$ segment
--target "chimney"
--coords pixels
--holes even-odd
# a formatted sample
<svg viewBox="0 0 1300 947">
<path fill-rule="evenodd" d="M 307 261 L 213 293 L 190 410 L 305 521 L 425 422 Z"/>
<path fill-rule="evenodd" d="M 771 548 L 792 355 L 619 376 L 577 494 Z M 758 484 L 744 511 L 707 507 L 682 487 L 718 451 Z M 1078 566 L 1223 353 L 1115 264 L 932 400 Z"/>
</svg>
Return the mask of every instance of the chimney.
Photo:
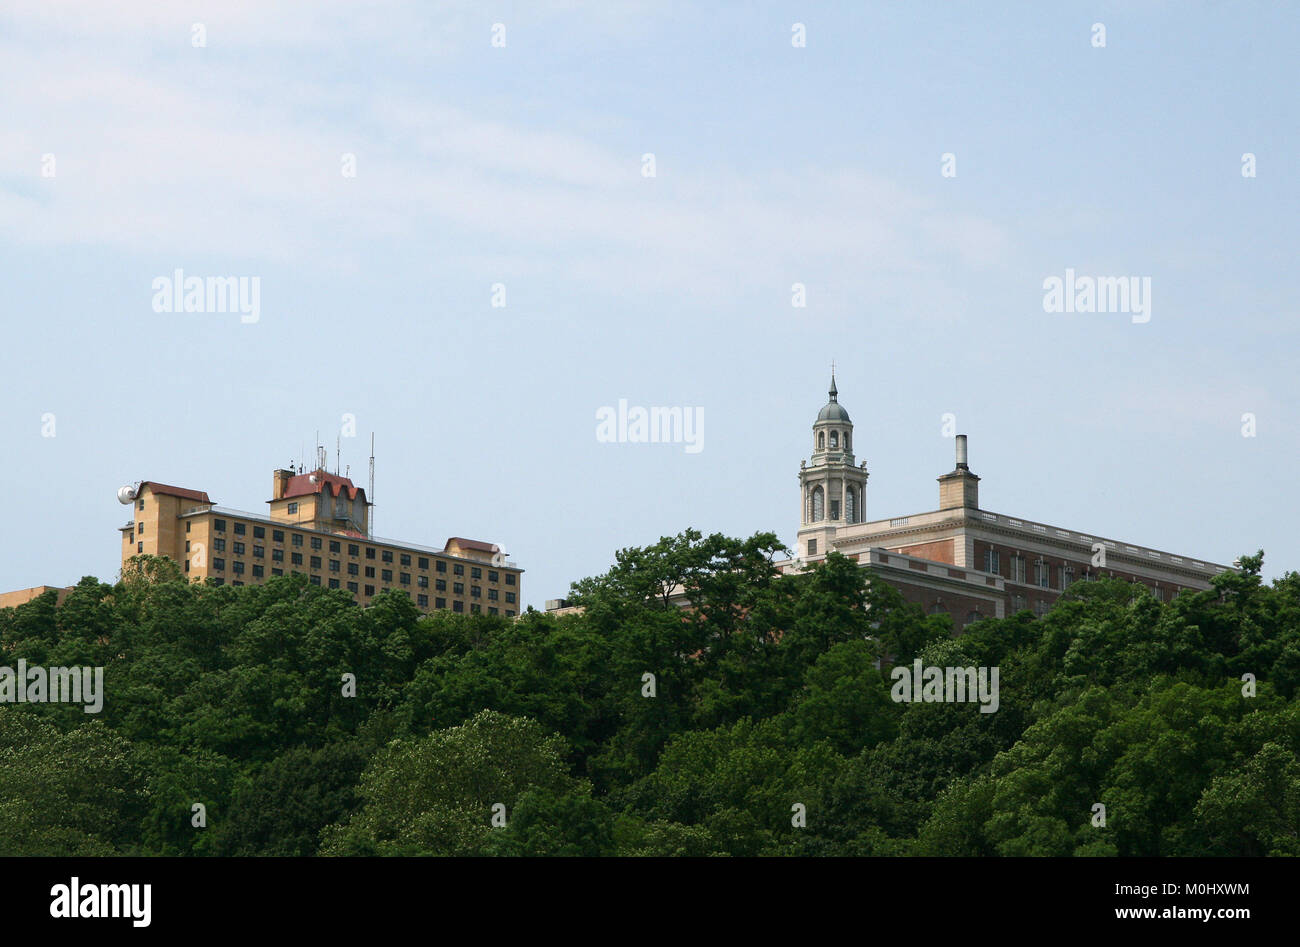
<svg viewBox="0 0 1300 947">
<path fill-rule="evenodd" d="M 978 486 L 979 478 L 969 471 L 967 435 L 956 435 L 956 465 L 954 470 L 938 479 L 940 486 L 940 510 L 957 509 L 978 509 Z"/>
<path fill-rule="evenodd" d="M 294 476 L 293 471 L 284 469 L 278 469 L 273 472 L 273 491 L 272 500 L 277 500 L 282 498 L 285 494 L 290 478 Z"/>
</svg>

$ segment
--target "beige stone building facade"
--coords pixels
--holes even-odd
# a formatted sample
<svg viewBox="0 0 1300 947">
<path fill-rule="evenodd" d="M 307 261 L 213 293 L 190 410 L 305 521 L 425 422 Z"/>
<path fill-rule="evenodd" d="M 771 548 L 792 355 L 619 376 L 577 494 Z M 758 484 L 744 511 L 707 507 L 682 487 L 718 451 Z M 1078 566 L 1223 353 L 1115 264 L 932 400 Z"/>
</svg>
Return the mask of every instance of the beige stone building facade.
<svg viewBox="0 0 1300 947">
<path fill-rule="evenodd" d="M 867 470 L 852 454 L 853 424 L 832 379 L 828 402 L 813 424 L 813 450 L 799 471 L 800 515 L 796 559 L 780 564 L 789 571 L 823 559 L 832 549 L 870 567 L 929 613 L 948 612 L 958 629 L 986 617 L 1004 617 L 1025 609 L 1041 616 L 1072 583 L 1110 576 L 1144 584 L 1155 598 L 1167 600 L 1184 590 L 1208 588 L 1211 577 L 1229 568 L 1213 562 L 988 510 L 979 505 L 979 479 L 969 467 L 967 437 L 956 436 L 955 467 L 938 478 L 939 492 L 937 509 L 875 520 L 865 518 Z"/>
<path fill-rule="evenodd" d="M 518 616 L 521 599 L 522 570 L 495 544 L 453 536 L 439 549 L 369 535 L 370 505 L 364 490 L 346 477 L 320 469 L 309 472 L 280 469 L 273 472 L 273 487 L 267 516 L 217 506 L 205 492 L 146 480 L 121 490 L 118 499 L 134 511 L 131 521 L 120 527 L 123 570 L 128 569 L 133 556 L 147 554 L 172 558 L 190 580 L 236 585 L 259 584 L 275 576 L 302 574 L 314 585 L 346 590 L 363 606 L 383 589 L 396 589 L 408 595 L 419 609 Z"/>
</svg>

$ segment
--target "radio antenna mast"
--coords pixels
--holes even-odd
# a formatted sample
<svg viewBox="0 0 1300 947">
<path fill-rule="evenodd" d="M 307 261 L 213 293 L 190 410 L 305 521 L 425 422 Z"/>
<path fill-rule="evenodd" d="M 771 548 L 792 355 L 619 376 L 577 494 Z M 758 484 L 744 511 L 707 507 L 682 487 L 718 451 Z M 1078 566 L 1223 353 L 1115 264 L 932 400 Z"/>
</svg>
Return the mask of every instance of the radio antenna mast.
<svg viewBox="0 0 1300 947">
<path fill-rule="evenodd" d="M 374 490 L 374 472 L 375 468 L 374 457 L 374 434 L 372 430 L 371 443 L 371 449 L 369 461 L 369 488 L 367 496 L 367 500 L 369 505 L 369 514 L 367 518 L 368 532 L 368 538 L 373 538 L 374 534 L 373 527 L 373 516 L 374 502 L 373 498 Z"/>
</svg>

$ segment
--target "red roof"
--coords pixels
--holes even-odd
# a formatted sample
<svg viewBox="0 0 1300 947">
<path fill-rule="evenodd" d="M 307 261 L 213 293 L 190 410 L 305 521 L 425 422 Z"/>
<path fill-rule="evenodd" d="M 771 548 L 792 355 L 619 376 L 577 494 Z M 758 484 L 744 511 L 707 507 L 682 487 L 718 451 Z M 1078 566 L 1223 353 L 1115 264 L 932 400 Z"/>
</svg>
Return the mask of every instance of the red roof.
<svg viewBox="0 0 1300 947">
<path fill-rule="evenodd" d="M 455 543 L 462 548 L 476 550 L 491 553 L 496 553 L 500 551 L 500 547 L 496 545 L 480 541 L 456 537 L 451 537 L 444 548 L 445 550 Z"/>
<path fill-rule="evenodd" d="M 207 504 L 212 503 L 206 492 L 188 489 L 150 481 L 143 481 L 140 486 L 140 491 L 149 486 L 153 494 L 168 495 Z"/>
<path fill-rule="evenodd" d="M 350 479 L 320 469 L 310 474 L 299 474 L 290 478 L 282 498 L 290 498 L 324 492 L 337 496 L 346 494 L 349 499 L 356 499 L 358 495 L 365 499 L 365 490 L 354 485 Z M 317 482 L 312 482 L 313 476 Z"/>
</svg>

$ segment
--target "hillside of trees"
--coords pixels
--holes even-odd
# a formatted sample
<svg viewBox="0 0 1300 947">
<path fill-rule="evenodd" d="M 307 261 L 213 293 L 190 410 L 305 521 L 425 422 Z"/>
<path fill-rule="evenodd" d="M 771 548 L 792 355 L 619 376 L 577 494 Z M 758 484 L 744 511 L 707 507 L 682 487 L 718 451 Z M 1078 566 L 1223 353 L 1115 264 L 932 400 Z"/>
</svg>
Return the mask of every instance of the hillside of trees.
<svg viewBox="0 0 1300 947">
<path fill-rule="evenodd" d="M 586 611 L 558 618 L 531 610 L 518 619 L 440 612 L 423 617 L 405 596 L 385 592 L 369 609 L 296 576 L 238 588 L 189 585 L 170 560 L 141 557 L 115 586 L 85 577 L 57 608 L 54 593 L 0 613 L 0 665 L 103 666 L 103 712 L 90 716 L 77 704 L 0 704 L 0 855 L 1300 855 L 1300 575 L 1261 582 L 1262 552 L 1215 579 L 1213 589 L 1161 603 L 1140 587 L 1113 580 L 1074 584 L 1048 615 L 983 620 L 954 638 L 948 617 L 927 615 L 838 554 L 804 576 L 780 576 L 771 565 L 782 548 L 773 533 L 738 539 L 687 532 L 645 548 L 622 550 L 608 573 L 575 583 L 571 599 Z M 975 703 L 896 703 L 891 697 L 890 668 L 920 657 L 925 665 L 999 667 L 999 709 L 983 714 Z M 679 609 L 666 594 L 680 584 L 693 606 Z"/>
</svg>

